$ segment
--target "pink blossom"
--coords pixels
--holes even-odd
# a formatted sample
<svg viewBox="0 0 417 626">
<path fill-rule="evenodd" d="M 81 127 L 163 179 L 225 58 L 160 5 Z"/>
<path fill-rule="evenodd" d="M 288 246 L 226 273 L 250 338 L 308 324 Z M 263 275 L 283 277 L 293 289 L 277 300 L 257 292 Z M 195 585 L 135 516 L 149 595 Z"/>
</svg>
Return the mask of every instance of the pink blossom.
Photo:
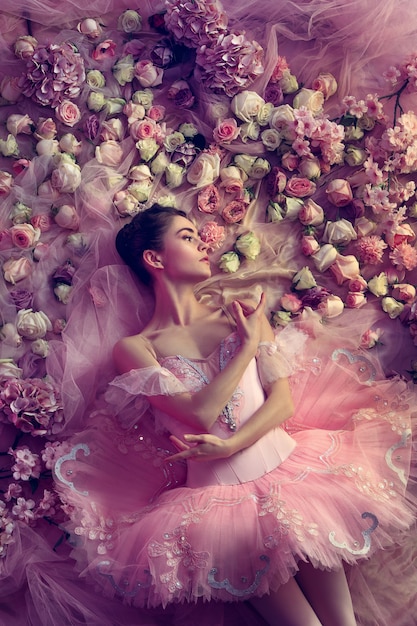
<svg viewBox="0 0 417 626">
<path fill-rule="evenodd" d="M 212 250 L 220 248 L 225 239 L 225 227 L 220 225 L 213 221 L 210 221 L 205 223 L 199 232 L 200 239 L 209 246 L 209 249 Z"/>
<path fill-rule="evenodd" d="M 105 59 L 111 58 L 115 56 L 116 47 L 116 43 L 111 39 L 107 39 L 102 42 L 96 46 L 92 53 L 92 58 L 97 61 L 101 61 Z"/>
<path fill-rule="evenodd" d="M 358 252 L 359 259 L 362 263 L 367 264 L 376 265 L 382 261 L 384 251 L 387 247 L 387 245 L 382 238 L 376 235 L 363 236 L 357 243 L 356 246 Z"/>
<path fill-rule="evenodd" d="M 14 480 L 22 480 L 26 481 L 32 478 L 39 478 L 41 469 L 41 466 L 38 454 L 33 453 L 26 445 L 15 449 L 9 449 L 8 453 L 15 458 L 15 462 L 11 469 L 13 473 Z"/>
<path fill-rule="evenodd" d="M 22 497 L 18 497 L 16 504 L 12 508 L 12 514 L 20 520 L 26 523 L 33 521 L 35 517 L 33 510 L 32 510 L 35 506 L 34 500 L 30 499 L 26 499 Z"/>
</svg>

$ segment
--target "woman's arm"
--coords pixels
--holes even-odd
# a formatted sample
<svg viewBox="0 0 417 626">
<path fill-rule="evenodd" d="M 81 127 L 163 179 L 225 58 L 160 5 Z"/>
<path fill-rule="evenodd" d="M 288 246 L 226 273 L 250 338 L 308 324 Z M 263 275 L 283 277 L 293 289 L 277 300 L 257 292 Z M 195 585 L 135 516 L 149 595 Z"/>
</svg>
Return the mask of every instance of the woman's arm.
<svg viewBox="0 0 417 626">
<path fill-rule="evenodd" d="M 293 403 L 287 378 L 282 378 L 273 383 L 267 391 L 267 398 L 263 404 L 237 432 L 227 439 L 222 439 L 212 434 L 190 435 L 184 435 L 185 443 L 172 435 L 171 439 L 179 450 L 177 454 L 168 457 L 166 461 L 174 461 L 187 458 L 197 462 L 229 457 L 241 450 L 245 449 L 257 441 L 268 432 L 290 418 L 293 412 Z"/>
<path fill-rule="evenodd" d="M 250 307 L 238 302 L 234 302 L 234 316 L 241 341 L 241 345 L 234 358 L 230 360 L 224 369 L 215 376 L 211 382 L 196 393 L 184 393 L 167 396 L 163 395 L 149 396 L 148 400 L 152 406 L 193 427 L 206 432 L 210 429 L 231 397 L 243 375 L 249 363 L 256 353 L 258 345 L 265 335 L 265 328 L 269 324 L 264 314 L 265 298 L 263 295 L 257 307 Z M 117 369 L 122 373 L 134 369 L 160 365 L 143 342 L 133 341 L 127 337 L 116 344 L 113 355 Z"/>
</svg>

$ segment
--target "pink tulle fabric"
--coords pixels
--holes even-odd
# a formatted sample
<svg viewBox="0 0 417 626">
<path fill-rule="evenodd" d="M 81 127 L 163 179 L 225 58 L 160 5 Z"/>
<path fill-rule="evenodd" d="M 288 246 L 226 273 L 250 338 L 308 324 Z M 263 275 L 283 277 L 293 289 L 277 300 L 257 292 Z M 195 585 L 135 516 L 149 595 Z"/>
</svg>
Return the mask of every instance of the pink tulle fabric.
<svg viewBox="0 0 417 626">
<path fill-rule="evenodd" d="M 193 476 L 196 501 L 191 498 L 186 466 L 165 461 L 174 451 L 163 415 L 155 419 L 142 399 L 131 398 L 139 391 L 138 373 L 117 379 L 110 354 L 118 338 L 140 332 L 151 316 L 154 298 L 121 263 L 113 245 L 116 232 L 127 221 L 115 212 L 113 196 L 125 183 L 94 157 L 94 142 L 84 141 L 77 161 L 82 164 L 82 186 L 60 200 L 75 201 L 81 238 L 71 253 L 75 266 L 72 296 L 66 308 L 51 296 L 50 276 L 68 257 L 67 232 L 55 225 L 41 237 L 49 252 L 37 262 L 37 273 L 18 284 L 34 293 L 34 309 L 45 311 L 52 320 L 66 317 L 65 331 L 50 343 L 48 360 L 35 359 L 24 362 L 25 376 L 49 375 L 60 382 L 65 415 L 63 459 L 54 476 L 66 505 L 58 525 L 44 518 L 36 527 L 16 521 L 13 542 L 0 562 L 0 623 L 9 626 L 99 625 L 264 626 L 246 600 L 245 589 L 259 579 L 254 595 L 273 589 L 296 572 L 298 560 L 308 558 L 321 567 L 339 567 L 342 561 L 354 564 L 347 572 L 359 626 L 410 626 L 417 625 L 415 499 L 415 485 L 411 479 L 406 500 L 402 496 L 413 450 L 400 433 L 410 430 L 410 417 L 416 405 L 415 396 L 399 374 L 415 356 L 415 346 L 399 320 L 389 320 L 374 301 L 359 311 L 351 310 L 323 325 L 315 313 L 301 317 L 296 329 L 277 333 L 276 344 L 261 346 L 257 369 L 265 385 L 280 375 L 290 375 L 296 411 L 276 442 L 273 435 L 260 444 L 259 452 L 265 452 L 265 477 L 246 477 L 243 483 L 222 484 L 220 468 L 213 468 L 208 486 L 197 472 Z M 253 75 L 250 88 L 263 95 L 279 55 L 287 56 L 293 72 L 307 88 L 324 68 L 337 78 L 340 98 L 347 94 L 387 93 L 381 73 L 415 50 L 417 31 L 414 0 L 359 0 L 241 1 L 223 0 L 228 29 L 242 31 L 245 40 L 258 43 L 264 50 L 262 75 Z M 133 6 L 129 0 L 63 0 L 2 0 L 0 10 L 1 77 L 19 77 L 22 65 L 12 52 L 17 36 L 31 34 L 44 44 L 70 41 L 86 56 L 86 71 L 102 67 L 90 57 L 93 44 L 75 30 L 78 21 L 88 16 L 98 20 L 120 48 L 127 43 L 117 28 L 118 15 Z M 256 187 L 241 228 L 254 228 L 262 243 L 260 256 L 234 275 L 217 272 L 197 290 L 201 300 L 221 305 L 266 291 L 268 311 L 275 310 L 281 296 L 290 290 L 292 275 L 305 261 L 292 222 L 265 223 L 266 191 Z M 213 93 L 193 71 L 193 61 L 166 70 L 172 81 L 187 76 L 198 101 L 193 110 L 170 108 L 166 121 L 172 128 L 183 122 L 196 123 L 209 142 L 217 120 L 214 105 L 230 104 L 224 93 Z M 13 195 L 1 199 L 1 216 L 8 216 L 16 199 L 28 204 L 36 217 L 49 212 L 54 197 L 38 194 L 38 183 L 52 175 L 51 157 L 34 155 L 28 168 L 14 179 Z M 175 531 L 184 509 L 201 512 L 201 524 L 190 524 L 195 570 L 188 590 L 184 556 L 188 548 Z M 168 377 L 155 373 L 142 385 L 148 394 L 180 391 L 188 377 L 174 378 L 167 367 Z M 47 112 L 29 99 L 15 103 L 0 102 L 0 122 L 17 112 L 37 120 Z M 197 189 L 176 189 L 177 204 L 201 224 L 211 218 L 196 211 Z M 132 137 L 121 141 L 122 157 L 116 173 L 124 178 L 137 157 Z M 383 342 L 369 354 L 358 350 L 361 334 L 371 328 L 384 329 Z M 17 314 L 4 281 L 0 281 L 1 323 Z M 145 24 L 150 15 L 165 11 L 165 1 L 140 0 L 137 4 Z M 285 501 L 286 534 L 266 513 L 278 499 Z M 235 142 L 226 152 L 260 155 L 265 151 L 260 142 Z M 1 422 L 0 435 L 2 455 L 14 444 L 15 431 Z M 179 556 L 178 562 L 168 570 L 163 534 Z M 22 346 L 3 348 L 0 355 L 18 359 L 24 352 Z M 120 90 L 114 79 L 105 84 L 106 97 L 117 96 Z M 143 39 L 149 50 L 163 35 L 147 32 Z M 415 94 L 403 93 L 403 109 L 415 108 Z M 243 594 L 238 597 L 217 583 L 226 579 Z M 31 156 L 33 148 L 28 138 L 19 138 L 23 153 Z M 162 573 L 168 582 L 147 588 L 150 578 Z M 164 86 L 158 92 L 158 102 L 173 105 Z M 87 88 L 80 95 L 79 106 L 87 118 Z M 233 506 L 210 508 L 213 501 L 227 497 Z M 257 376 L 252 369 L 246 381 L 251 396 Z M 324 107 L 336 119 L 340 112 L 330 99 Z M 234 228 L 228 231 L 225 246 L 234 244 Z M 281 456 L 276 469 L 270 470 L 270 458 Z M 10 162 L 2 159 L 1 169 L 10 170 Z M 332 281 L 323 273 L 323 287 Z M 308 465 L 311 469 L 305 476 L 299 472 Z M 214 268 L 220 251 L 212 254 Z M 267 548 L 261 538 L 271 537 Z M 210 567 L 216 570 L 207 583 Z"/>
</svg>

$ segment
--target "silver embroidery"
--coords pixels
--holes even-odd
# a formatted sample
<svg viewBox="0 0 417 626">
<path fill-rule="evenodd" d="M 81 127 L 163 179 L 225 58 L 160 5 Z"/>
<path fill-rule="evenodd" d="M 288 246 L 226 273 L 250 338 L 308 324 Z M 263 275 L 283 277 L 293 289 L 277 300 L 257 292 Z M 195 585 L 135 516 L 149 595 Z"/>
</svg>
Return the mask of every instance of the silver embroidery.
<svg viewBox="0 0 417 626">
<path fill-rule="evenodd" d="M 353 353 L 346 349 L 336 349 L 332 354 L 332 360 L 337 361 L 341 355 L 345 356 L 348 360 L 350 364 L 354 364 L 359 363 L 358 372 L 362 377 L 366 373 L 368 377 L 367 380 L 362 381 L 366 384 L 369 384 L 375 381 L 376 375 L 376 369 L 372 363 L 365 357 L 361 355 Z"/>
<path fill-rule="evenodd" d="M 130 598 L 136 596 L 140 589 L 148 589 L 151 585 L 151 575 L 148 570 L 144 570 L 144 573 L 148 580 L 144 583 L 137 581 L 132 589 L 128 590 L 130 583 L 128 579 L 126 579 L 122 582 L 123 588 L 115 582 L 113 575 L 101 570 L 104 568 L 111 566 L 111 562 L 107 560 L 98 563 L 97 568 L 98 573 L 109 581 L 111 585 L 118 594 L 124 597 L 128 597 Z"/>
<path fill-rule="evenodd" d="M 332 544 L 336 547 L 346 550 L 355 556 L 364 555 L 368 553 L 371 547 L 371 534 L 375 531 L 379 524 L 377 517 L 373 514 L 365 511 L 362 515 L 362 519 L 370 518 L 372 521 L 372 525 L 361 533 L 364 538 L 364 543 L 362 547 L 359 547 L 359 542 L 355 542 L 355 547 L 349 547 L 346 542 L 339 542 L 335 539 L 336 533 L 334 530 L 329 533 L 329 539 Z"/>
<path fill-rule="evenodd" d="M 67 461 L 72 460 L 76 460 L 76 455 L 79 450 L 83 451 L 85 456 L 88 456 L 90 454 L 90 450 L 87 444 L 76 444 L 68 454 L 64 455 L 58 459 L 55 465 L 54 469 L 55 477 L 67 486 L 72 490 L 79 494 L 84 496 L 88 496 L 89 494 L 87 490 L 80 491 L 75 487 L 73 482 L 65 478 L 61 470 L 62 464 Z M 71 475 L 73 470 L 68 470 L 67 475 Z"/>
<path fill-rule="evenodd" d="M 208 582 L 211 587 L 215 589 L 224 589 L 233 596 L 240 597 L 250 596 L 256 591 L 260 584 L 263 576 L 268 572 L 270 564 L 270 560 L 268 556 L 264 555 L 260 555 L 260 560 L 265 562 L 263 569 L 257 570 L 253 583 L 249 586 L 243 589 L 239 589 L 233 586 L 227 577 L 221 581 L 216 581 L 215 576 L 219 570 L 215 567 L 210 570 L 208 574 Z"/>
<path fill-rule="evenodd" d="M 386 461 L 391 470 L 395 472 L 398 476 L 402 483 L 405 485 L 407 484 L 407 477 L 404 470 L 399 468 L 394 464 L 393 459 L 393 454 L 400 448 L 405 448 L 409 439 L 411 438 L 411 430 L 406 430 L 403 434 L 400 441 L 396 444 L 390 447 L 385 456 Z M 398 454 L 397 462 L 401 460 L 401 456 Z"/>
</svg>

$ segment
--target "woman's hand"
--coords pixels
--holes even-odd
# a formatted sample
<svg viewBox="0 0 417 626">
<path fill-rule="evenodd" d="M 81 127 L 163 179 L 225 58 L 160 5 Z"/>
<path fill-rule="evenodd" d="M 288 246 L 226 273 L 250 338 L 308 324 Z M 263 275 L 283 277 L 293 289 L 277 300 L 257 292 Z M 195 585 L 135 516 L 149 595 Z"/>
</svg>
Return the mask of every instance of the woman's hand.
<svg viewBox="0 0 417 626">
<path fill-rule="evenodd" d="M 259 343 L 261 340 L 264 318 L 264 312 L 266 301 L 265 295 L 263 292 L 257 306 L 256 306 L 237 300 L 233 301 L 233 315 L 236 322 L 237 330 L 243 345 L 249 345 L 256 351 Z"/>
<path fill-rule="evenodd" d="M 166 458 L 165 461 L 169 462 L 187 459 L 194 461 L 209 461 L 228 457 L 232 454 L 232 450 L 228 440 L 224 440 L 214 435 L 208 434 L 202 434 L 198 435 L 186 434 L 183 441 L 175 436 L 171 434 L 170 439 L 174 444 L 178 448 L 179 452 Z"/>
</svg>

